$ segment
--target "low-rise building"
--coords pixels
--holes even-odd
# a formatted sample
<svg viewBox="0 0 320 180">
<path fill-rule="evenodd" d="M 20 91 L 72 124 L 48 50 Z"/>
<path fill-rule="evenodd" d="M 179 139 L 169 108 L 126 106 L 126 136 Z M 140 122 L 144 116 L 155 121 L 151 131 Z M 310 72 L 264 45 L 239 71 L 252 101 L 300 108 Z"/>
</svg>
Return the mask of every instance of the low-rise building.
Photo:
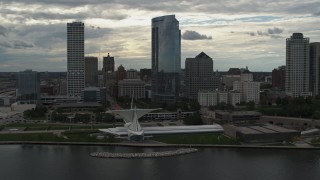
<svg viewBox="0 0 320 180">
<path fill-rule="evenodd" d="M 269 124 L 264 124 L 260 125 L 241 126 L 231 125 L 226 125 L 222 128 L 224 128 L 224 133 L 230 137 L 238 139 L 243 142 L 250 143 L 272 142 L 281 142 L 285 141 L 290 142 L 294 138 L 300 136 L 300 132 L 295 130 L 288 129 L 281 127 Z"/>
<path fill-rule="evenodd" d="M 56 106 L 56 108 L 60 108 L 62 111 L 67 112 L 73 112 L 90 111 L 95 111 L 97 108 L 102 107 L 103 107 L 102 104 L 95 102 L 88 102 L 84 103 L 67 103 L 61 104 Z"/>
<path fill-rule="evenodd" d="M 184 119 L 186 117 L 190 116 L 194 114 L 194 112 L 183 112 L 177 111 L 179 112 L 170 112 L 154 113 L 149 113 L 140 118 L 142 119 L 140 120 L 149 120 L 154 121 L 154 120 L 158 121 L 167 120 L 177 120 Z"/>
<path fill-rule="evenodd" d="M 257 122 L 260 119 L 261 115 L 259 112 L 251 111 L 232 111 L 234 112 L 222 111 L 219 110 L 215 112 L 215 120 L 219 121 L 222 123 L 242 124 L 253 123 Z"/>
<path fill-rule="evenodd" d="M 97 102 L 102 104 L 106 104 L 106 88 L 104 87 L 89 87 L 82 90 L 82 93 L 81 98 L 82 102 Z"/>
</svg>

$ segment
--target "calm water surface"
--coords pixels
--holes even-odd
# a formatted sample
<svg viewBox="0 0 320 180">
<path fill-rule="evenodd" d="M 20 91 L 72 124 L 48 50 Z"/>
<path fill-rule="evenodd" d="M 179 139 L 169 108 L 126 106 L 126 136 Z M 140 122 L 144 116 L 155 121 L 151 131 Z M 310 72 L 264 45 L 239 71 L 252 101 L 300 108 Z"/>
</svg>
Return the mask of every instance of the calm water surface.
<svg viewBox="0 0 320 180">
<path fill-rule="evenodd" d="M 0 145 L 0 180 L 7 180 L 91 180 L 115 180 L 120 179 L 173 180 L 177 179 L 186 180 L 193 179 L 200 180 L 204 179 L 231 180 L 249 180 L 253 179 L 262 180 L 320 180 L 320 151 L 303 150 L 235 149 L 203 148 L 197 153 L 180 156 L 155 159 L 103 159 L 95 158 L 88 156 L 92 152 L 100 151 L 119 152 L 139 152 L 158 151 L 169 150 L 160 148 L 139 148 L 117 147 L 77 146 L 32 145 Z"/>
</svg>

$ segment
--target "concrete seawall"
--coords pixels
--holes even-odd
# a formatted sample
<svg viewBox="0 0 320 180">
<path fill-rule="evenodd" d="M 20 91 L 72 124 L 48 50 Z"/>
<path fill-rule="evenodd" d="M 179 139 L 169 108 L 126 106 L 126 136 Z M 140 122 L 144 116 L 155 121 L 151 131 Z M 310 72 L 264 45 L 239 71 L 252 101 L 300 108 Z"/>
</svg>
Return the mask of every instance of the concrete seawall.
<svg viewBox="0 0 320 180">
<path fill-rule="evenodd" d="M 101 143 L 79 142 L 51 142 L 29 141 L 1 141 L 0 145 L 19 144 L 41 145 L 71 145 L 92 146 L 112 146 L 133 147 L 153 147 L 151 148 L 164 147 L 185 148 L 244 148 L 265 149 L 295 149 L 300 150 L 298 149 L 305 150 L 320 150 L 320 147 L 307 147 L 285 146 L 266 146 L 244 145 L 221 145 L 199 144 L 155 144 L 133 143 Z"/>
<path fill-rule="evenodd" d="M 144 153 L 119 153 L 101 152 L 96 152 L 89 154 L 93 157 L 104 158 L 122 158 L 126 159 L 141 158 L 152 158 L 167 157 L 181 155 L 197 152 L 199 150 L 195 148 L 182 148 L 184 149 L 180 149 L 169 151 L 152 152 Z"/>
</svg>

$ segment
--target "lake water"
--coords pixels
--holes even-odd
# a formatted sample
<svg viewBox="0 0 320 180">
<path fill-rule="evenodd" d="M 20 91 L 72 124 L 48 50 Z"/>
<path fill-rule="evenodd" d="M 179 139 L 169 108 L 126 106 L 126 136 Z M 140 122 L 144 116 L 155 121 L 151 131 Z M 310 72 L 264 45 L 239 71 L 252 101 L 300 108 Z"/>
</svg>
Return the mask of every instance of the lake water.
<svg viewBox="0 0 320 180">
<path fill-rule="evenodd" d="M 320 180 L 320 151 L 310 150 L 293 150 L 271 149 L 239 149 L 217 148 L 202 148 L 199 152 L 191 154 L 179 156 L 154 159 L 106 159 L 94 158 L 89 155 L 92 152 L 102 151 L 117 152 L 145 152 L 169 150 L 165 148 L 142 148 L 120 147 L 88 146 L 29 145 L 0 145 L 0 180 L 96 180 L 139 179 L 152 180 L 174 180 L 179 179 L 184 180 L 193 179 L 200 180 L 204 179 L 229 180 L 248 180 L 252 179 L 263 180 L 302 180 Z"/>
</svg>

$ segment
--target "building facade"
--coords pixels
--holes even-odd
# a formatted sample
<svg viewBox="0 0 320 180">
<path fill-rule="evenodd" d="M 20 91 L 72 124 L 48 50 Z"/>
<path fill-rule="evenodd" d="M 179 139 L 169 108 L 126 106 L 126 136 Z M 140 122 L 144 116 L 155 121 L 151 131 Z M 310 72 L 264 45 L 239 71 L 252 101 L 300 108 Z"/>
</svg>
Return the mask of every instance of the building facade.
<svg viewBox="0 0 320 180">
<path fill-rule="evenodd" d="M 86 89 L 85 87 L 83 91 L 82 89 L 82 94 L 81 98 L 82 102 L 95 102 L 103 104 L 106 104 L 106 88 L 104 87 L 87 87 Z"/>
<path fill-rule="evenodd" d="M 259 104 L 260 102 L 260 82 L 255 82 L 251 80 L 253 80 L 252 75 L 250 72 L 251 71 L 246 70 L 245 72 L 241 74 L 241 79 L 244 81 L 235 81 L 233 84 L 233 90 L 241 92 L 240 93 L 240 101 L 243 102 L 247 102 L 245 103 L 252 101 L 256 104 Z"/>
<path fill-rule="evenodd" d="M 320 42 L 313 42 L 315 43 L 310 43 L 310 92 L 311 90 L 314 96 L 320 95 Z"/>
<path fill-rule="evenodd" d="M 220 103 L 230 104 L 234 106 L 239 103 L 240 103 L 240 92 L 236 91 L 228 91 L 230 92 L 222 91 L 199 91 L 198 94 L 198 103 L 202 106 L 215 106 L 219 104 Z"/>
<path fill-rule="evenodd" d="M 199 90 L 214 90 L 214 81 L 213 66 L 213 62 L 212 58 L 207 55 L 203 52 L 202 52 L 194 58 L 186 58 L 185 65 L 185 85 L 186 97 L 189 99 L 195 100 L 197 99 Z"/>
<path fill-rule="evenodd" d="M 168 15 L 166 16 L 157 17 L 152 19 L 152 58 L 152 101 L 158 103 L 170 103 L 174 102 L 178 99 L 179 95 L 180 84 L 180 80 L 179 76 L 181 68 L 181 33 L 179 27 L 179 23 L 175 17 L 175 15 Z"/>
<path fill-rule="evenodd" d="M 309 38 L 304 38 L 302 33 L 294 33 L 291 37 L 286 39 L 286 65 L 285 86 L 285 90 L 287 95 L 294 97 L 305 96 L 309 96 L 313 94 L 309 90 L 309 70 L 310 72 L 309 65 Z"/>
<path fill-rule="evenodd" d="M 105 73 L 110 72 L 114 72 L 115 68 L 115 64 L 114 57 L 111 57 L 109 53 L 108 53 L 107 57 L 103 57 L 103 72 Z"/>
<path fill-rule="evenodd" d="M 37 104 L 39 99 L 40 99 L 40 78 L 38 72 L 30 70 L 24 70 L 26 71 L 21 71 L 17 74 L 16 101 L 20 104 Z"/>
<path fill-rule="evenodd" d="M 96 57 L 85 57 L 85 86 L 88 87 L 94 87 L 98 86 L 98 58 Z"/>
<path fill-rule="evenodd" d="M 145 84 L 142 80 L 138 79 L 123 79 L 118 82 L 118 97 L 125 97 L 125 96 L 129 97 L 133 97 L 136 99 L 146 98 L 145 97 Z"/>
<path fill-rule="evenodd" d="M 85 86 L 85 73 L 84 50 L 84 23 L 80 22 L 74 22 L 70 23 L 67 23 L 67 78 L 67 90 L 68 96 L 73 97 L 79 97 L 81 96 L 81 92 Z"/>
<path fill-rule="evenodd" d="M 138 74 L 137 70 L 133 69 L 129 69 L 128 71 L 127 69 L 127 79 L 138 79 Z"/>
<path fill-rule="evenodd" d="M 121 65 L 120 65 L 117 70 L 116 73 L 116 81 L 119 81 L 127 78 L 127 72 L 123 66 Z"/>
<path fill-rule="evenodd" d="M 279 66 L 278 68 L 274 69 L 273 68 L 272 75 L 272 87 L 275 88 L 283 90 L 285 89 L 285 66 Z"/>
</svg>

